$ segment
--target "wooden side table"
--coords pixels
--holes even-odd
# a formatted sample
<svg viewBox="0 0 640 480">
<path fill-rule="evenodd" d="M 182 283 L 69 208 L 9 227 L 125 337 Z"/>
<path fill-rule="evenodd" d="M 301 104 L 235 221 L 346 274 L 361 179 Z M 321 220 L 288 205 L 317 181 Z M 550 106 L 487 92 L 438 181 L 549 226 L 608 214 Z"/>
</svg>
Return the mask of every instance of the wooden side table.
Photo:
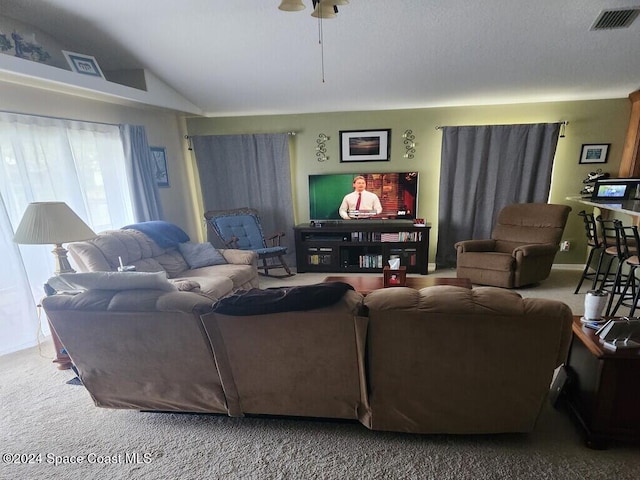
<svg viewBox="0 0 640 480">
<path fill-rule="evenodd" d="M 606 448 L 609 440 L 632 441 L 640 441 L 640 349 L 633 349 L 613 351 L 607 349 L 600 343 L 595 330 L 582 326 L 579 316 L 573 316 L 573 337 L 566 365 L 568 379 L 562 394 L 570 410 L 580 423 L 586 435 L 586 444 L 591 448 Z"/>
<path fill-rule="evenodd" d="M 357 292 L 363 295 L 367 295 L 373 291 L 384 288 L 384 280 L 382 276 L 328 276 L 322 282 L 342 282 L 350 284 Z M 419 289 L 439 285 L 445 285 L 458 286 L 471 289 L 472 285 L 470 279 L 466 278 L 425 277 L 406 277 L 406 281 L 405 286 L 410 288 Z"/>
</svg>

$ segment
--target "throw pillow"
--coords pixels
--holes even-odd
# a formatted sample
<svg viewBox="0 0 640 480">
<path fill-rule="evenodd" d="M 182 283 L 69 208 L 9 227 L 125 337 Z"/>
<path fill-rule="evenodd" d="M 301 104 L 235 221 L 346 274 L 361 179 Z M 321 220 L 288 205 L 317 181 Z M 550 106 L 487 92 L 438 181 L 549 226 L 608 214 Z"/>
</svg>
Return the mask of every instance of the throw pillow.
<svg viewBox="0 0 640 480">
<path fill-rule="evenodd" d="M 215 304 L 214 311 L 221 314 L 237 316 L 260 315 L 281 312 L 309 310 L 326 307 L 337 303 L 344 295 L 347 290 L 355 290 L 351 285 L 343 282 L 327 282 L 319 284 L 290 287 L 280 287 L 264 289 L 255 288 L 246 291 L 242 290 L 221 299 Z"/>
<path fill-rule="evenodd" d="M 191 280 L 169 280 L 176 286 L 179 291 L 187 291 L 200 292 L 201 288 L 199 283 Z"/>
<path fill-rule="evenodd" d="M 110 290 L 153 289 L 167 291 L 176 291 L 177 287 L 169 282 L 164 271 L 158 272 L 101 272 L 72 273 L 62 274 L 50 278 L 47 282 L 51 287 L 57 291 L 82 290 L 89 290 L 93 289 Z"/>
<path fill-rule="evenodd" d="M 218 265 L 227 263 L 222 254 L 209 243 L 201 243 L 186 242 L 178 244 L 178 247 L 184 258 L 191 269 L 214 265 Z"/>
</svg>

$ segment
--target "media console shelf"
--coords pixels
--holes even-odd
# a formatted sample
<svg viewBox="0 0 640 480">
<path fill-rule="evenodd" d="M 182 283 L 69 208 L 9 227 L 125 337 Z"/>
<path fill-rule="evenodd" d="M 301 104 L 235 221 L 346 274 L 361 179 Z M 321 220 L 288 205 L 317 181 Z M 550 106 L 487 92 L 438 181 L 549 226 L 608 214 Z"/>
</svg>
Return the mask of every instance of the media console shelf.
<svg viewBox="0 0 640 480">
<path fill-rule="evenodd" d="M 406 267 L 408 273 L 428 274 L 428 259 L 430 224 L 418 228 L 409 220 L 353 220 L 342 222 L 338 221 L 320 226 L 300 225 L 294 227 L 297 268 L 298 273 L 311 272 L 382 272 L 390 258 L 400 258 L 400 265 Z"/>
</svg>

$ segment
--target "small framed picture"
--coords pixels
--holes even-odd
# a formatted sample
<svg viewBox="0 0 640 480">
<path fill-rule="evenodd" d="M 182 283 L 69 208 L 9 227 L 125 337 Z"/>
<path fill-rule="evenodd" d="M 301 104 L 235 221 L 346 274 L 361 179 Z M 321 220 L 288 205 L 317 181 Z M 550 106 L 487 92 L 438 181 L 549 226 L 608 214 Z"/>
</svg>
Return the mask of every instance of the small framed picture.
<svg viewBox="0 0 640 480">
<path fill-rule="evenodd" d="M 153 173 L 156 183 L 159 187 L 169 187 L 168 171 L 167 167 L 166 150 L 164 147 L 150 147 L 151 152 L 152 156 L 152 163 Z"/>
<path fill-rule="evenodd" d="M 582 164 L 602 164 L 607 162 L 608 154 L 608 150 L 611 144 L 583 144 L 580 158 L 579 163 Z"/>
<path fill-rule="evenodd" d="M 105 79 L 105 78 L 95 58 L 91 56 L 67 51 L 63 50 L 62 53 L 63 53 L 73 72 L 85 75 L 98 77 Z"/>
<path fill-rule="evenodd" d="M 340 140 L 341 162 L 381 161 L 389 161 L 390 157 L 390 129 L 384 129 L 382 130 L 348 131 L 340 131 Z"/>
</svg>

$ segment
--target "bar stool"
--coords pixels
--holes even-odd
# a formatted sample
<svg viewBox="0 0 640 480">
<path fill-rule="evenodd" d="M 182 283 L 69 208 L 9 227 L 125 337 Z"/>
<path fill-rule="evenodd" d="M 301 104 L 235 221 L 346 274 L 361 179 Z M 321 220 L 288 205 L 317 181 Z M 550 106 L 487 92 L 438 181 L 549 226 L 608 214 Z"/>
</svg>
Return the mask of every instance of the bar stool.
<svg viewBox="0 0 640 480">
<path fill-rule="evenodd" d="M 614 225 L 615 239 L 615 246 L 612 251 L 611 247 L 604 250 L 615 254 L 617 265 L 612 283 L 607 284 L 607 279 L 610 275 L 610 268 L 608 268 L 600 288 L 610 293 L 605 315 L 610 315 L 615 295 L 620 295 L 623 300 L 624 286 L 631 280 L 633 287 L 633 291 L 635 294 L 635 277 L 629 275 L 629 273 L 624 271 L 626 260 L 637 253 L 637 243 L 636 239 L 637 233 L 637 226 L 625 227 L 620 220 L 615 219 L 611 221 Z M 607 241 L 605 236 L 605 242 Z"/>
<path fill-rule="evenodd" d="M 598 280 L 602 275 L 601 270 L 603 261 L 605 257 L 605 244 L 600 240 L 594 215 L 583 210 L 577 214 L 583 218 L 587 239 L 587 244 L 590 250 L 588 256 L 585 266 L 578 284 L 573 294 L 578 293 L 585 279 L 593 279 L 591 290 L 595 290 Z M 598 255 L 597 260 L 597 265 L 593 271 L 591 265 L 596 254 Z"/>
<path fill-rule="evenodd" d="M 611 316 L 615 316 L 620 306 L 625 306 L 631 308 L 628 316 L 632 316 L 635 312 L 637 302 L 640 298 L 640 291 L 635 274 L 637 268 L 640 267 L 640 259 L 638 256 L 638 245 L 640 245 L 640 238 L 637 226 L 624 226 L 620 223 L 616 223 L 616 229 L 621 247 L 625 252 L 627 257 L 624 263 L 628 266 L 629 270 L 626 276 L 626 281 L 614 308 L 611 312 Z M 609 298 L 610 304 L 612 299 Z"/>
<path fill-rule="evenodd" d="M 598 239 L 602 246 L 602 262 L 593 289 L 606 290 L 614 284 L 617 270 L 620 262 L 620 252 L 617 246 L 616 237 L 615 220 L 604 219 L 599 215 L 596 219 L 598 227 Z M 612 271 L 615 262 L 617 262 L 616 266 L 616 270 Z M 597 281 L 600 281 L 600 285 L 597 287 Z"/>
</svg>

